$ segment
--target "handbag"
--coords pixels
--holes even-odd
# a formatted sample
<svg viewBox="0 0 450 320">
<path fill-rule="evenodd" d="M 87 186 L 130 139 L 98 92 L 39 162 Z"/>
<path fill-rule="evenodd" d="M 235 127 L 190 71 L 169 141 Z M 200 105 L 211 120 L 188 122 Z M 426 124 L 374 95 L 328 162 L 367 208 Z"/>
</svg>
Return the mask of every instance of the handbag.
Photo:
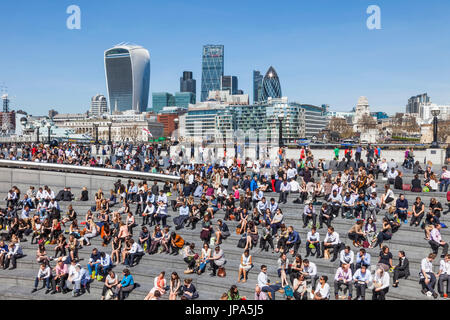
<svg viewBox="0 0 450 320">
<path fill-rule="evenodd" d="M 226 272 L 224 267 L 219 267 L 217 272 L 217 276 L 222 277 L 226 277 Z"/>
<path fill-rule="evenodd" d="M 239 236 L 241 233 L 241 228 L 237 227 L 236 230 L 236 232 Z"/>
<path fill-rule="evenodd" d="M 245 248 L 246 244 L 246 239 L 244 238 L 240 238 L 242 239 L 239 239 L 237 246 L 239 248 Z"/>
<path fill-rule="evenodd" d="M 403 191 L 411 191 L 411 184 L 403 184 L 402 187 Z"/>
<path fill-rule="evenodd" d="M 366 239 L 363 243 L 363 247 L 365 248 L 369 248 L 370 244 Z"/>
</svg>

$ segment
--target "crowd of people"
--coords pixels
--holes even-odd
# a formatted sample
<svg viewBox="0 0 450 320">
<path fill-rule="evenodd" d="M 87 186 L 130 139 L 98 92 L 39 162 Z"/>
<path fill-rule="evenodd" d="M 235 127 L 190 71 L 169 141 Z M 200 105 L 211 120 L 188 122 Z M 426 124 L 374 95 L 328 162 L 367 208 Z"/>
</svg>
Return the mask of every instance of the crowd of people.
<svg viewBox="0 0 450 320">
<path fill-rule="evenodd" d="M 24 193 L 15 186 L 6 195 L 6 208 L 0 211 L 0 228 L 4 231 L 0 243 L 0 266 L 14 270 L 23 255 L 23 243 L 27 241 L 36 246 L 37 274 L 32 292 L 36 292 L 41 281 L 46 294 L 69 293 L 76 297 L 89 291 L 92 281 L 103 282 L 102 299 L 123 299 L 138 286 L 131 272 L 143 260 L 158 254 L 174 255 L 186 264 L 185 277 L 195 273 L 199 277 L 208 269 L 211 277 L 226 277 L 226 269 L 236 268 L 236 283 L 255 282 L 255 300 L 275 299 L 277 293 L 288 299 L 304 300 L 308 299 L 323 300 L 333 298 L 365 300 L 367 290 L 371 291 L 373 300 L 384 300 L 391 287 L 398 288 L 401 280 L 410 277 L 408 252 L 399 251 L 397 265 L 387 243 L 405 225 L 422 229 L 431 252 L 421 263 L 421 270 L 411 271 L 419 274 L 423 295 L 448 297 L 450 284 L 448 244 L 441 236 L 446 211 L 438 192 L 425 204 L 418 193 L 437 191 L 447 192 L 450 181 L 450 172 L 445 165 L 438 174 L 427 164 L 423 171 L 419 164 L 410 186 L 401 179 L 406 169 L 415 163 L 410 149 L 402 170 L 392 158 L 389 162 L 381 156 L 381 148 L 366 147 L 367 162 L 362 159 L 363 148 L 346 149 L 342 160 L 337 151 L 333 160 L 315 159 L 310 149 L 301 148 L 299 160 L 287 159 L 282 148 L 275 160 L 254 161 L 223 157 L 213 163 L 196 164 L 173 159 L 163 160 L 160 146 L 114 146 L 115 162 L 106 157 L 91 157 L 89 148 L 67 144 L 56 146 L 22 145 L 20 157 L 14 148 L 9 149 L 7 159 L 62 163 L 171 174 L 180 177 L 180 181 L 161 185 L 155 182 L 116 181 L 106 193 L 100 188 L 92 198 L 86 188 L 79 195 L 73 195 L 70 186 L 56 193 L 47 186 L 32 186 Z M 165 279 L 166 269 L 154 278 L 154 286 L 144 299 L 157 300 L 167 295 L 170 300 L 202 298 L 191 277 L 182 280 L 177 272 L 171 273 L 169 281 Z M 248 274 L 255 267 L 252 255 L 255 251 L 278 257 L 276 265 L 278 280 L 269 280 L 268 264 L 258 266 L 259 274 L 256 279 Z M 230 242 L 243 250 L 237 266 L 227 264 L 227 251 L 223 247 Z M 320 271 L 317 263 L 322 260 L 340 261 L 333 280 Z M 81 262 L 79 253 L 82 248 L 91 246 L 94 238 L 102 247 L 93 248 L 88 261 Z M 221 298 L 229 300 L 248 299 L 240 296 L 237 285 L 233 285 Z M 94 204 L 88 212 L 77 212 L 71 204 L 73 200 Z M 353 225 L 346 234 L 340 234 L 335 227 L 340 224 L 339 220 L 351 220 Z M 182 236 L 191 230 L 198 230 L 198 241 L 186 241 Z M 435 273 L 432 262 L 437 256 L 441 258 L 439 271 Z M 368 251 L 379 249 L 378 261 L 374 261 Z M 414 203 L 410 204 L 404 195 L 418 194 Z M 293 227 L 297 218 L 301 219 L 303 227 Z M 232 232 L 238 235 L 237 243 L 232 242 Z M 61 202 L 67 204 L 67 210 L 62 210 Z M 115 273 L 123 265 L 120 277 Z M 345 245 L 345 237 L 352 242 Z M 450 191 L 446 197 L 450 203 Z"/>
</svg>

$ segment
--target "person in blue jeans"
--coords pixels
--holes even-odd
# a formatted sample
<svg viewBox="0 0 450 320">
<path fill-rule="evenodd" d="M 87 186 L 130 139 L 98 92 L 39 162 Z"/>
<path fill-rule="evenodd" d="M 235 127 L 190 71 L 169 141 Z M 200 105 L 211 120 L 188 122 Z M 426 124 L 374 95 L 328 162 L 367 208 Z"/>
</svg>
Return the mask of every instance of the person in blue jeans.
<svg viewBox="0 0 450 320">
<path fill-rule="evenodd" d="M 101 263 L 101 256 L 97 249 L 95 248 L 94 248 L 90 257 L 89 262 L 87 265 L 88 270 L 89 274 L 93 279 L 98 273 L 98 269 Z"/>
<path fill-rule="evenodd" d="M 440 178 L 439 191 L 440 192 L 446 192 L 448 191 L 448 187 L 450 184 L 450 171 L 447 170 L 447 166 L 443 166 L 442 169 L 442 173 Z"/>
<path fill-rule="evenodd" d="M 267 267 L 266 265 L 262 265 L 260 274 L 258 276 L 258 285 L 264 293 L 265 292 L 266 292 L 271 300 L 275 300 L 275 293 L 278 291 L 282 293 L 285 291 L 281 290 L 281 285 L 277 284 L 271 285 L 267 275 Z"/>
<path fill-rule="evenodd" d="M 43 286 L 42 288 L 46 287 L 47 289 L 45 293 L 48 294 L 51 290 L 51 284 L 54 288 L 54 283 L 52 275 L 51 269 L 46 263 L 42 263 L 39 270 L 38 275 L 35 279 L 34 287 L 32 291 L 32 293 L 36 292 L 40 281 L 43 281 Z"/>
<path fill-rule="evenodd" d="M 130 292 L 134 289 L 135 285 L 134 280 L 131 274 L 130 273 L 129 269 L 124 269 L 123 272 L 123 277 L 120 283 L 116 286 L 114 294 L 114 299 L 117 300 L 123 300 L 124 298 L 124 293 Z"/>
<path fill-rule="evenodd" d="M 407 222 L 408 212 L 408 202 L 405 198 L 404 194 L 400 194 L 400 195 L 396 202 L 396 214 L 397 214 L 399 219 L 406 224 L 408 221 Z"/>
</svg>

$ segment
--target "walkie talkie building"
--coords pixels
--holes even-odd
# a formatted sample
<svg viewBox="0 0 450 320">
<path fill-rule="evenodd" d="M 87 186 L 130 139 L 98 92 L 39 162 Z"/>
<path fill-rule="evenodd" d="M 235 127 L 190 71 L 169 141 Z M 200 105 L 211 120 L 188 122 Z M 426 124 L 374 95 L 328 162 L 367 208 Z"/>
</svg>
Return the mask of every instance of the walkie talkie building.
<svg viewBox="0 0 450 320">
<path fill-rule="evenodd" d="M 124 44 L 120 44 L 104 52 L 105 54 L 105 71 L 110 110 L 113 111 L 119 111 L 134 110 L 140 112 L 145 112 L 148 106 L 150 75 L 150 55 L 147 49 L 140 46 Z"/>
</svg>

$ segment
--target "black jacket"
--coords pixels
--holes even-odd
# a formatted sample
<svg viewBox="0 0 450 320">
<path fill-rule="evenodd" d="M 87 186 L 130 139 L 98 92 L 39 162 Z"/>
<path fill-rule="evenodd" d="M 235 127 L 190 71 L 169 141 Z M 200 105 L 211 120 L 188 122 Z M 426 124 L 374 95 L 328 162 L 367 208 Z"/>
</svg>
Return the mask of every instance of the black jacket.
<svg viewBox="0 0 450 320">
<path fill-rule="evenodd" d="M 399 264 L 396 267 L 396 269 L 400 271 L 404 271 L 405 273 L 405 277 L 409 277 L 410 273 L 409 266 L 409 260 L 406 258 L 405 257 L 402 266 L 399 260 Z"/>
</svg>

